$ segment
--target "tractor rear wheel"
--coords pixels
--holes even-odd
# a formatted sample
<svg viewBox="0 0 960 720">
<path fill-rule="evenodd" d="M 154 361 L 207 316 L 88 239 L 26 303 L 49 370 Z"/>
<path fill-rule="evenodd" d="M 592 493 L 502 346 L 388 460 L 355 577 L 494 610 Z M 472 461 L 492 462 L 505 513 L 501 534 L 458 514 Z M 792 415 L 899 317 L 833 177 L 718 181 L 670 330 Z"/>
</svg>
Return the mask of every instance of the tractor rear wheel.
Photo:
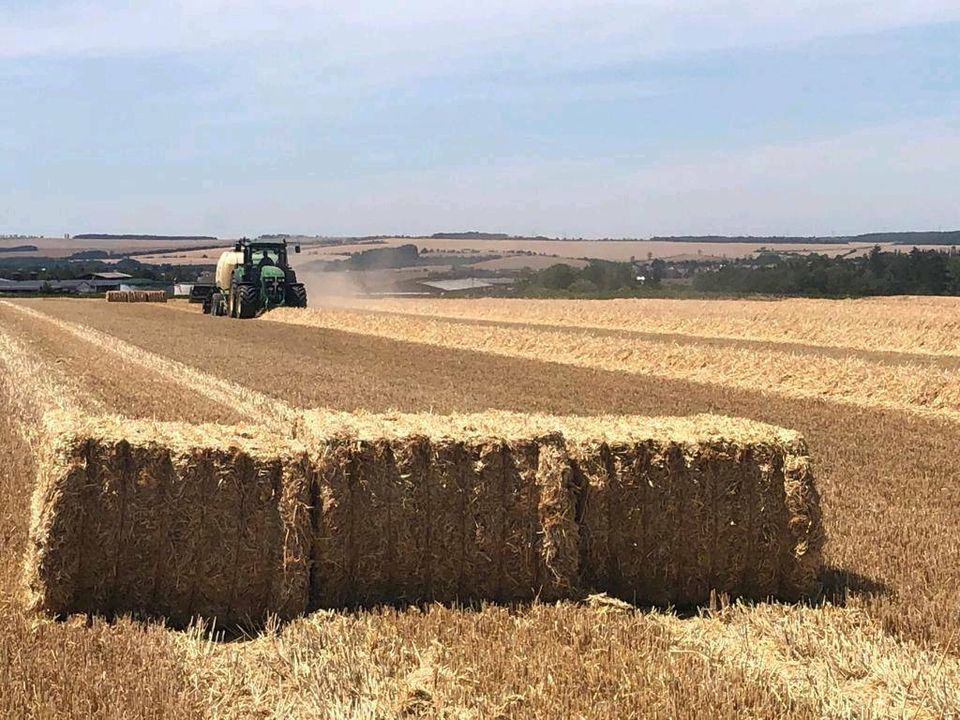
<svg viewBox="0 0 960 720">
<path fill-rule="evenodd" d="M 307 308 L 307 298 L 306 291 L 303 285 L 298 284 L 288 286 L 286 297 L 286 305 L 290 307 Z"/>
<path fill-rule="evenodd" d="M 237 287 L 236 299 L 237 307 L 237 313 L 236 317 L 245 319 L 255 317 L 259 308 L 258 303 L 257 290 L 254 286 L 248 285 L 242 285 Z"/>
</svg>

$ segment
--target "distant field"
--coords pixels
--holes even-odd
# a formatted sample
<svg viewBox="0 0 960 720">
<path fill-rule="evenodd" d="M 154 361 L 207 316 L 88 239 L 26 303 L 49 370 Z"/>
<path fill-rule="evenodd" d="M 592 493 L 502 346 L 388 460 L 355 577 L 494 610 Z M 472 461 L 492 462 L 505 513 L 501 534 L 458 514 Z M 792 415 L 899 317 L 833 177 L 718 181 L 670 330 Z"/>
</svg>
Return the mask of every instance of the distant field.
<svg viewBox="0 0 960 720">
<path fill-rule="evenodd" d="M 663 258 L 679 255 L 693 255 L 718 256 L 732 258 L 748 256 L 763 247 L 763 243 L 703 243 L 636 240 L 626 241 L 604 241 L 498 240 L 456 240 L 423 238 L 425 239 L 390 239 L 389 244 L 416 243 L 418 247 L 441 251 L 455 251 L 469 249 L 478 249 L 485 252 L 527 251 L 542 254 L 576 258 L 592 258 L 616 261 L 626 261 L 632 258 L 644 260 L 650 255 Z M 845 244 L 784 244 L 775 246 L 777 250 L 788 252 L 813 252 L 829 255 L 845 253 L 857 248 L 868 249 L 871 245 Z"/>
<path fill-rule="evenodd" d="M 488 253 L 533 252 L 535 257 L 504 258 L 505 267 L 500 269 L 528 266 L 538 269 L 546 263 L 551 264 L 568 259 L 592 258 L 615 261 L 645 260 L 648 256 L 666 258 L 681 256 L 688 259 L 724 257 L 729 258 L 745 257 L 763 248 L 763 243 L 708 243 L 649 241 L 601 241 L 493 240 L 456 240 L 421 238 L 389 238 L 379 245 L 363 244 L 331 246 L 304 246 L 301 261 L 321 259 L 369 249 L 373 247 L 394 246 L 410 243 L 415 244 L 423 251 L 458 253 L 470 250 Z M 862 244 L 784 244 L 775 246 L 779 251 L 833 255 L 857 251 L 861 254 L 873 246 Z M 215 263 L 218 251 L 178 250 L 173 252 L 140 257 L 143 262 L 160 262 L 188 264 L 206 261 Z M 899 247 L 890 245 L 886 249 Z"/>
<path fill-rule="evenodd" d="M 148 250 L 162 250 L 167 249 L 171 251 L 215 244 L 217 241 L 205 240 L 158 240 L 136 239 L 89 239 L 81 240 L 43 237 L 18 240 L 14 239 L 0 239 L 0 247 L 9 247 L 26 244 L 37 246 L 38 251 L 10 253 L 8 257 L 29 256 L 66 257 L 76 252 L 88 250 L 102 250 L 118 253 L 123 253 Z M 226 246 L 230 241 L 223 241 Z"/>
<path fill-rule="evenodd" d="M 748 256 L 764 247 L 764 243 L 705 243 L 637 240 L 625 241 L 481 240 L 474 239 L 388 238 L 376 243 L 362 242 L 340 245 L 316 245 L 308 239 L 301 241 L 303 252 L 296 260 L 303 262 L 336 257 L 373 248 L 413 243 L 423 250 L 451 253 L 471 251 L 508 256 L 512 252 L 531 252 L 536 256 L 524 258 L 505 257 L 501 269 L 540 268 L 553 262 L 589 258 L 615 261 L 644 260 L 648 257 L 694 259 L 699 258 L 735 258 Z M 220 252 L 232 246 L 232 239 L 224 239 L 218 248 L 205 247 L 217 243 L 213 241 L 119 239 L 115 240 L 79 240 L 58 238 L 0 239 L 0 248 L 29 244 L 38 246 L 37 251 L 11 253 L 6 257 L 31 256 L 65 257 L 82 250 L 105 250 L 116 253 L 152 251 L 162 251 L 136 256 L 141 262 L 163 264 L 215 264 Z M 855 256 L 869 251 L 870 244 L 839 244 L 779 244 L 774 247 L 779 251 L 833 255 L 854 252 Z M 910 249 L 906 246 L 883 245 L 884 250 Z M 921 249 L 944 249 L 943 246 L 917 246 Z"/>
<path fill-rule="evenodd" d="M 952 340 L 955 299 L 891 298 L 865 301 L 693 302 L 362 301 L 360 307 L 278 311 L 252 322 L 206 317 L 187 305 L 140 306 L 57 299 L 0 303 L 0 531 L 7 542 L 0 561 L 1 714 L 18 718 L 29 705 L 45 714 L 174 717 L 425 717 L 504 718 L 617 717 L 806 718 L 839 717 L 949 718 L 960 705 L 960 489 L 956 476 L 956 447 L 960 446 L 960 350 Z M 32 451 L 23 434 L 25 390 L 17 377 L 40 379 L 85 404 L 136 418 L 190 419 L 232 423 L 263 414 L 315 407 L 382 412 L 516 410 L 568 414 L 688 415 L 707 412 L 746 417 L 800 430 L 809 442 L 828 532 L 825 604 L 739 604 L 689 617 L 631 607 L 605 598 L 530 607 L 387 609 L 315 614 L 241 643 L 211 643 L 202 632 L 173 632 L 153 624 L 39 620 L 23 612 L 16 594 L 33 476 Z"/>
</svg>

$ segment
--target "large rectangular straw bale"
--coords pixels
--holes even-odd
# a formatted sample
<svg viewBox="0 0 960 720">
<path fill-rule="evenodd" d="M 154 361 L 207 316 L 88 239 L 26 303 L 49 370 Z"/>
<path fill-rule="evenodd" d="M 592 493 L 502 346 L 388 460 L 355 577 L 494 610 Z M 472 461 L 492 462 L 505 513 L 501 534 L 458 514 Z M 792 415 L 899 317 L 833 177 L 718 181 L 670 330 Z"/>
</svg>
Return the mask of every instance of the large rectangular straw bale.
<svg viewBox="0 0 960 720">
<path fill-rule="evenodd" d="M 581 482 L 580 512 L 581 548 L 584 584 L 642 604 L 690 606 L 708 602 L 711 592 L 761 599 L 771 597 L 794 599 L 817 592 L 823 534 L 816 491 L 803 444 L 796 433 L 749 421 L 701 416 L 693 418 L 646 420 L 638 418 L 607 419 L 605 429 L 587 420 L 566 420 L 566 439 Z"/>
<path fill-rule="evenodd" d="M 473 464 L 468 453 L 457 443 L 434 443 L 424 436 L 370 439 L 353 434 L 314 442 L 317 507 L 312 598 L 319 607 L 427 600 L 455 600 L 460 596 L 468 533 L 464 518 Z M 336 429 L 349 431 L 349 426 Z"/>
<path fill-rule="evenodd" d="M 310 518 L 306 511 L 310 482 L 304 451 L 257 435 L 230 428 L 60 416 L 48 425 L 52 431 L 49 456 L 45 458 L 36 493 L 28 572 L 34 605 L 52 613 L 95 612 L 161 615 L 180 625 L 197 616 L 216 618 L 226 624 L 256 624 L 272 613 L 291 618 L 306 607 Z"/>
<path fill-rule="evenodd" d="M 579 563 L 574 478 L 559 435 L 530 436 L 518 416 L 505 416 L 511 421 L 486 427 L 452 418 L 405 415 L 383 417 L 316 412 L 307 414 L 308 445 L 314 447 L 320 512 L 315 550 L 314 600 L 323 607 L 386 601 L 520 600 L 568 595 L 576 584 Z"/>
</svg>

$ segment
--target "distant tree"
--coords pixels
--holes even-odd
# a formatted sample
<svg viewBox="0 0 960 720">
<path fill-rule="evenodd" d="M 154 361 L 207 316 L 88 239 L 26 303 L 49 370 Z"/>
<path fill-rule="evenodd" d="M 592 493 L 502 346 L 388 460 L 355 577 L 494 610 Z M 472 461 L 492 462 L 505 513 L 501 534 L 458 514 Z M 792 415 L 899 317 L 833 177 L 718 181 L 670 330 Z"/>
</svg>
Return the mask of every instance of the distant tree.
<svg viewBox="0 0 960 720">
<path fill-rule="evenodd" d="M 650 275 L 651 281 L 655 284 L 659 284 L 665 276 L 666 264 L 663 259 L 657 258 L 650 263 Z"/>
</svg>

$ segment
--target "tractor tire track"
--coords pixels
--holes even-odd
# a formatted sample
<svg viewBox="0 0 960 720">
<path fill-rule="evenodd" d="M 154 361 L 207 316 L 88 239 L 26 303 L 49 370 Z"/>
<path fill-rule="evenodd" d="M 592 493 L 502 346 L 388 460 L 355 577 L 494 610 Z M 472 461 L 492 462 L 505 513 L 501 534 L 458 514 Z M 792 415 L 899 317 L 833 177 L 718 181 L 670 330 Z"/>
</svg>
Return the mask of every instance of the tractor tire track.
<svg viewBox="0 0 960 720">
<path fill-rule="evenodd" d="M 6 301 L 0 301 L 3 306 L 12 308 L 34 319 L 51 324 L 75 337 L 145 369 L 155 372 L 174 381 L 182 387 L 229 409 L 248 420 L 250 424 L 264 425 L 281 434 L 296 436 L 302 424 L 302 413 L 289 405 L 254 390 L 206 373 L 180 362 L 167 358 L 85 325 L 62 320 L 34 309 Z"/>
</svg>

